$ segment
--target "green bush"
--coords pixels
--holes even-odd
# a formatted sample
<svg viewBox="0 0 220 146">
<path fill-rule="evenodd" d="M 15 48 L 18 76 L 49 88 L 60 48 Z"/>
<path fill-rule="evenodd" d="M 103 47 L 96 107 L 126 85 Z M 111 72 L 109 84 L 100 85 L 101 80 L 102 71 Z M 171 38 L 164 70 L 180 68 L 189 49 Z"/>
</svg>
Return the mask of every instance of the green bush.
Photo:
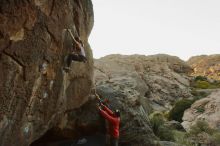
<svg viewBox="0 0 220 146">
<path fill-rule="evenodd" d="M 170 120 L 174 120 L 177 121 L 182 122 L 182 118 L 185 110 L 189 108 L 190 108 L 194 101 L 193 100 L 183 99 L 178 101 L 177 101 L 174 106 L 169 113 L 168 119 Z"/>
<path fill-rule="evenodd" d="M 194 80 L 195 81 L 207 81 L 207 77 L 203 76 L 196 76 Z"/>
<path fill-rule="evenodd" d="M 174 136 L 172 132 L 172 129 L 169 128 L 164 125 L 165 121 L 162 113 L 157 112 L 152 114 L 148 117 L 150 117 L 150 121 L 153 131 L 156 136 L 160 138 L 160 140 L 170 141 L 174 141 Z"/>
<path fill-rule="evenodd" d="M 159 127 L 163 125 L 164 125 L 165 121 L 162 114 L 158 112 L 154 112 L 156 113 L 152 113 L 149 117 L 150 117 L 150 122 L 153 130 L 155 134 L 156 136 L 159 130 Z"/>
</svg>

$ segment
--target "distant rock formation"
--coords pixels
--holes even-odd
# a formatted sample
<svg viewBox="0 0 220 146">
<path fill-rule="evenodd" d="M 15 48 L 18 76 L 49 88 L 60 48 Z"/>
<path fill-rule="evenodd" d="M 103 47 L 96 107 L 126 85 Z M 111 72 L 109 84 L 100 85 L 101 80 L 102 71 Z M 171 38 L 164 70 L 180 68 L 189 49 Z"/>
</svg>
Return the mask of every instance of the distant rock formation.
<svg viewBox="0 0 220 146">
<path fill-rule="evenodd" d="M 205 98 L 199 100 L 194 103 L 191 107 L 184 112 L 183 120 L 182 124 L 185 129 L 188 130 L 189 130 L 191 126 L 195 124 L 198 120 L 206 120 L 210 127 L 220 130 L 220 90 L 218 91 L 212 93 L 212 94 Z"/>
<path fill-rule="evenodd" d="M 166 110 L 170 108 L 172 103 L 178 99 L 183 98 L 189 98 L 191 95 L 188 90 L 189 84 L 189 79 L 188 75 L 192 70 L 186 63 L 178 58 L 178 57 L 161 54 L 149 56 L 139 55 L 133 55 L 129 56 L 123 55 L 110 55 L 97 60 L 95 60 L 95 79 L 97 84 L 100 85 L 102 84 L 105 85 L 107 84 L 116 90 L 118 90 L 127 97 L 129 102 L 133 102 L 137 101 L 139 97 L 143 97 L 149 100 L 153 106 L 154 110 Z"/>
<path fill-rule="evenodd" d="M 217 55 L 204 55 L 191 57 L 187 62 L 193 69 L 195 71 L 191 74 L 194 76 L 207 76 L 209 78 L 217 80 L 220 80 L 220 54 L 215 54 Z"/>
<path fill-rule="evenodd" d="M 93 10 L 91 0 L 64 0 L 66 1 L 54 0 L 1 0 L 0 3 L 0 89 L 0 146 L 27 146 L 32 142 L 37 139 L 47 131 L 58 123 L 59 119 L 62 119 L 66 110 L 70 110 L 79 107 L 87 101 L 92 84 L 93 74 L 93 61 L 92 52 L 88 43 L 88 37 L 93 25 Z M 78 34 L 84 43 L 86 55 L 88 59 L 88 63 L 72 63 L 72 71 L 68 74 L 63 71 L 64 61 L 64 57 L 71 51 L 67 49 L 72 43 L 70 36 L 64 29 L 71 28 L 75 36 Z"/>
</svg>

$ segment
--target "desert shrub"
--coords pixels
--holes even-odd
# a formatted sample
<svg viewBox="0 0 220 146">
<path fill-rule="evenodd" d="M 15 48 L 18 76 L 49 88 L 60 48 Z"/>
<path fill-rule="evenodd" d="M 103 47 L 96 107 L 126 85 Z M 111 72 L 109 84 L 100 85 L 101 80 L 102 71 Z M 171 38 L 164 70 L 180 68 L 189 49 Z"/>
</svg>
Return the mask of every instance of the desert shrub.
<svg viewBox="0 0 220 146">
<path fill-rule="evenodd" d="M 158 112 L 154 112 L 156 113 L 152 113 L 149 117 L 150 117 L 150 122 L 153 130 L 156 136 L 156 133 L 158 133 L 159 127 L 163 125 L 164 125 L 165 121 L 162 114 Z"/>
<path fill-rule="evenodd" d="M 165 121 L 162 113 L 157 112 L 152 114 L 148 117 L 150 117 L 150 121 L 153 131 L 156 136 L 160 138 L 160 140 L 172 141 L 174 140 L 174 136 L 171 129 L 167 127 L 164 125 Z"/>
<path fill-rule="evenodd" d="M 189 132 L 190 135 L 192 135 L 196 136 L 200 133 L 204 132 L 211 135 L 215 132 L 214 131 L 212 128 L 210 128 L 207 122 L 202 120 L 198 120 L 195 125 L 192 126 Z"/>
<path fill-rule="evenodd" d="M 169 113 L 168 119 L 170 120 L 174 120 L 177 121 L 182 122 L 182 118 L 185 110 L 189 108 L 190 108 L 190 107 L 194 101 L 194 100 L 183 99 L 178 101 L 177 101 L 174 106 Z"/>
</svg>

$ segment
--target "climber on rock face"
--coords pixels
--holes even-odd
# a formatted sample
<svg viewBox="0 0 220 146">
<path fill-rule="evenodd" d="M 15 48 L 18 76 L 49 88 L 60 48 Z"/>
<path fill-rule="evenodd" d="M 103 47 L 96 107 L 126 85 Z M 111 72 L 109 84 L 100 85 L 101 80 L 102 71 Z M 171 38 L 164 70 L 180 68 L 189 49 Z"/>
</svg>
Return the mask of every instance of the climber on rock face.
<svg viewBox="0 0 220 146">
<path fill-rule="evenodd" d="M 105 118 L 108 122 L 109 126 L 108 127 L 110 128 L 106 130 L 109 132 L 110 136 L 110 146 L 118 146 L 119 134 L 120 117 L 120 111 L 118 109 L 113 112 L 113 111 L 108 108 L 108 107 L 103 104 L 99 104 L 101 105 L 98 105 L 98 109 L 103 118 Z"/>
<path fill-rule="evenodd" d="M 74 37 L 73 40 L 74 40 L 72 50 L 71 50 L 72 52 L 67 56 L 65 61 L 66 63 L 66 67 L 63 68 L 67 71 L 70 70 L 70 66 L 72 61 L 84 62 L 85 64 L 87 61 L 87 59 L 85 54 L 84 45 L 82 42 L 79 37 Z"/>
</svg>

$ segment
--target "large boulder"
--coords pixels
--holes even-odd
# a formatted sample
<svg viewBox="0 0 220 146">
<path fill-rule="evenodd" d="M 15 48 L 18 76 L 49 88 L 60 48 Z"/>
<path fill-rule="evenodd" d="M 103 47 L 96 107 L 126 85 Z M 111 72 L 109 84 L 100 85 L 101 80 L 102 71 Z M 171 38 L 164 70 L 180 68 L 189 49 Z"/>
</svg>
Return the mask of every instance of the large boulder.
<svg viewBox="0 0 220 146">
<path fill-rule="evenodd" d="M 189 131 L 191 126 L 195 124 L 199 120 L 205 120 L 209 125 L 211 127 L 215 129 L 219 129 L 220 131 L 220 91 L 216 91 L 218 92 L 213 92 L 212 94 L 205 98 L 201 99 L 197 101 L 188 109 L 184 112 L 183 120 L 182 124 L 184 128 L 188 131 Z"/>
<path fill-rule="evenodd" d="M 35 0 L 31 1 L 27 0 L 1 0 L 0 5 L 0 93 L 0 146 L 26 146 L 41 136 L 49 129 L 57 125 L 58 121 L 64 117 L 63 112 L 77 108 L 84 104 L 88 99 L 92 84 L 93 72 L 93 61 L 92 52 L 88 42 L 88 37 L 91 31 L 93 24 L 93 10 L 91 0 L 68 0 L 64 1 L 56 0 Z M 70 28 L 75 36 L 79 35 L 85 46 L 85 50 L 88 61 L 87 63 L 72 63 L 71 72 L 67 73 L 63 71 L 64 61 L 65 56 L 70 53 L 69 48 L 72 42 L 70 35 L 66 32 L 66 28 Z"/>
<path fill-rule="evenodd" d="M 145 146 L 155 146 L 155 141 L 157 139 L 152 130 L 150 125 L 148 116 L 151 109 L 148 104 L 148 100 L 144 96 L 140 96 L 136 94 L 135 95 L 136 91 L 132 88 L 136 88 L 135 81 L 134 79 L 129 78 L 129 81 L 122 79 L 123 80 L 118 79 L 117 81 L 113 82 L 106 82 L 102 83 L 101 81 L 96 83 L 96 92 L 100 95 L 101 99 L 109 106 L 109 108 L 113 110 L 118 109 L 121 111 L 120 136 L 119 142 L 121 146 L 125 145 L 138 146 L 140 145 Z M 96 107 L 98 102 L 93 94 L 88 102 L 84 105 L 78 109 L 73 110 L 67 113 L 66 119 L 70 120 L 62 120 L 68 122 L 63 122 L 63 131 L 67 131 L 61 134 L 65 137 L 67 137 L 70 135 L 67 133 L 71 133 L 71 138 L 74 132 L 70 129 L 75 129 L 79 131 L 77 137 L 82 137 L 86 135 L 93 135 L 97 133 L 105 135 L 106 132 L 104 119 L 100 115 Z M 129 90 L 130 96 L 127 91 L 121 88 L 128 86 L 125 89 Z M 123 84 L 120 82 L 124 80 Z M 130 95 L 135 94 L 132 96 Z M 77 118 L 74 117 L 77 116 Z"/>
</svg>

